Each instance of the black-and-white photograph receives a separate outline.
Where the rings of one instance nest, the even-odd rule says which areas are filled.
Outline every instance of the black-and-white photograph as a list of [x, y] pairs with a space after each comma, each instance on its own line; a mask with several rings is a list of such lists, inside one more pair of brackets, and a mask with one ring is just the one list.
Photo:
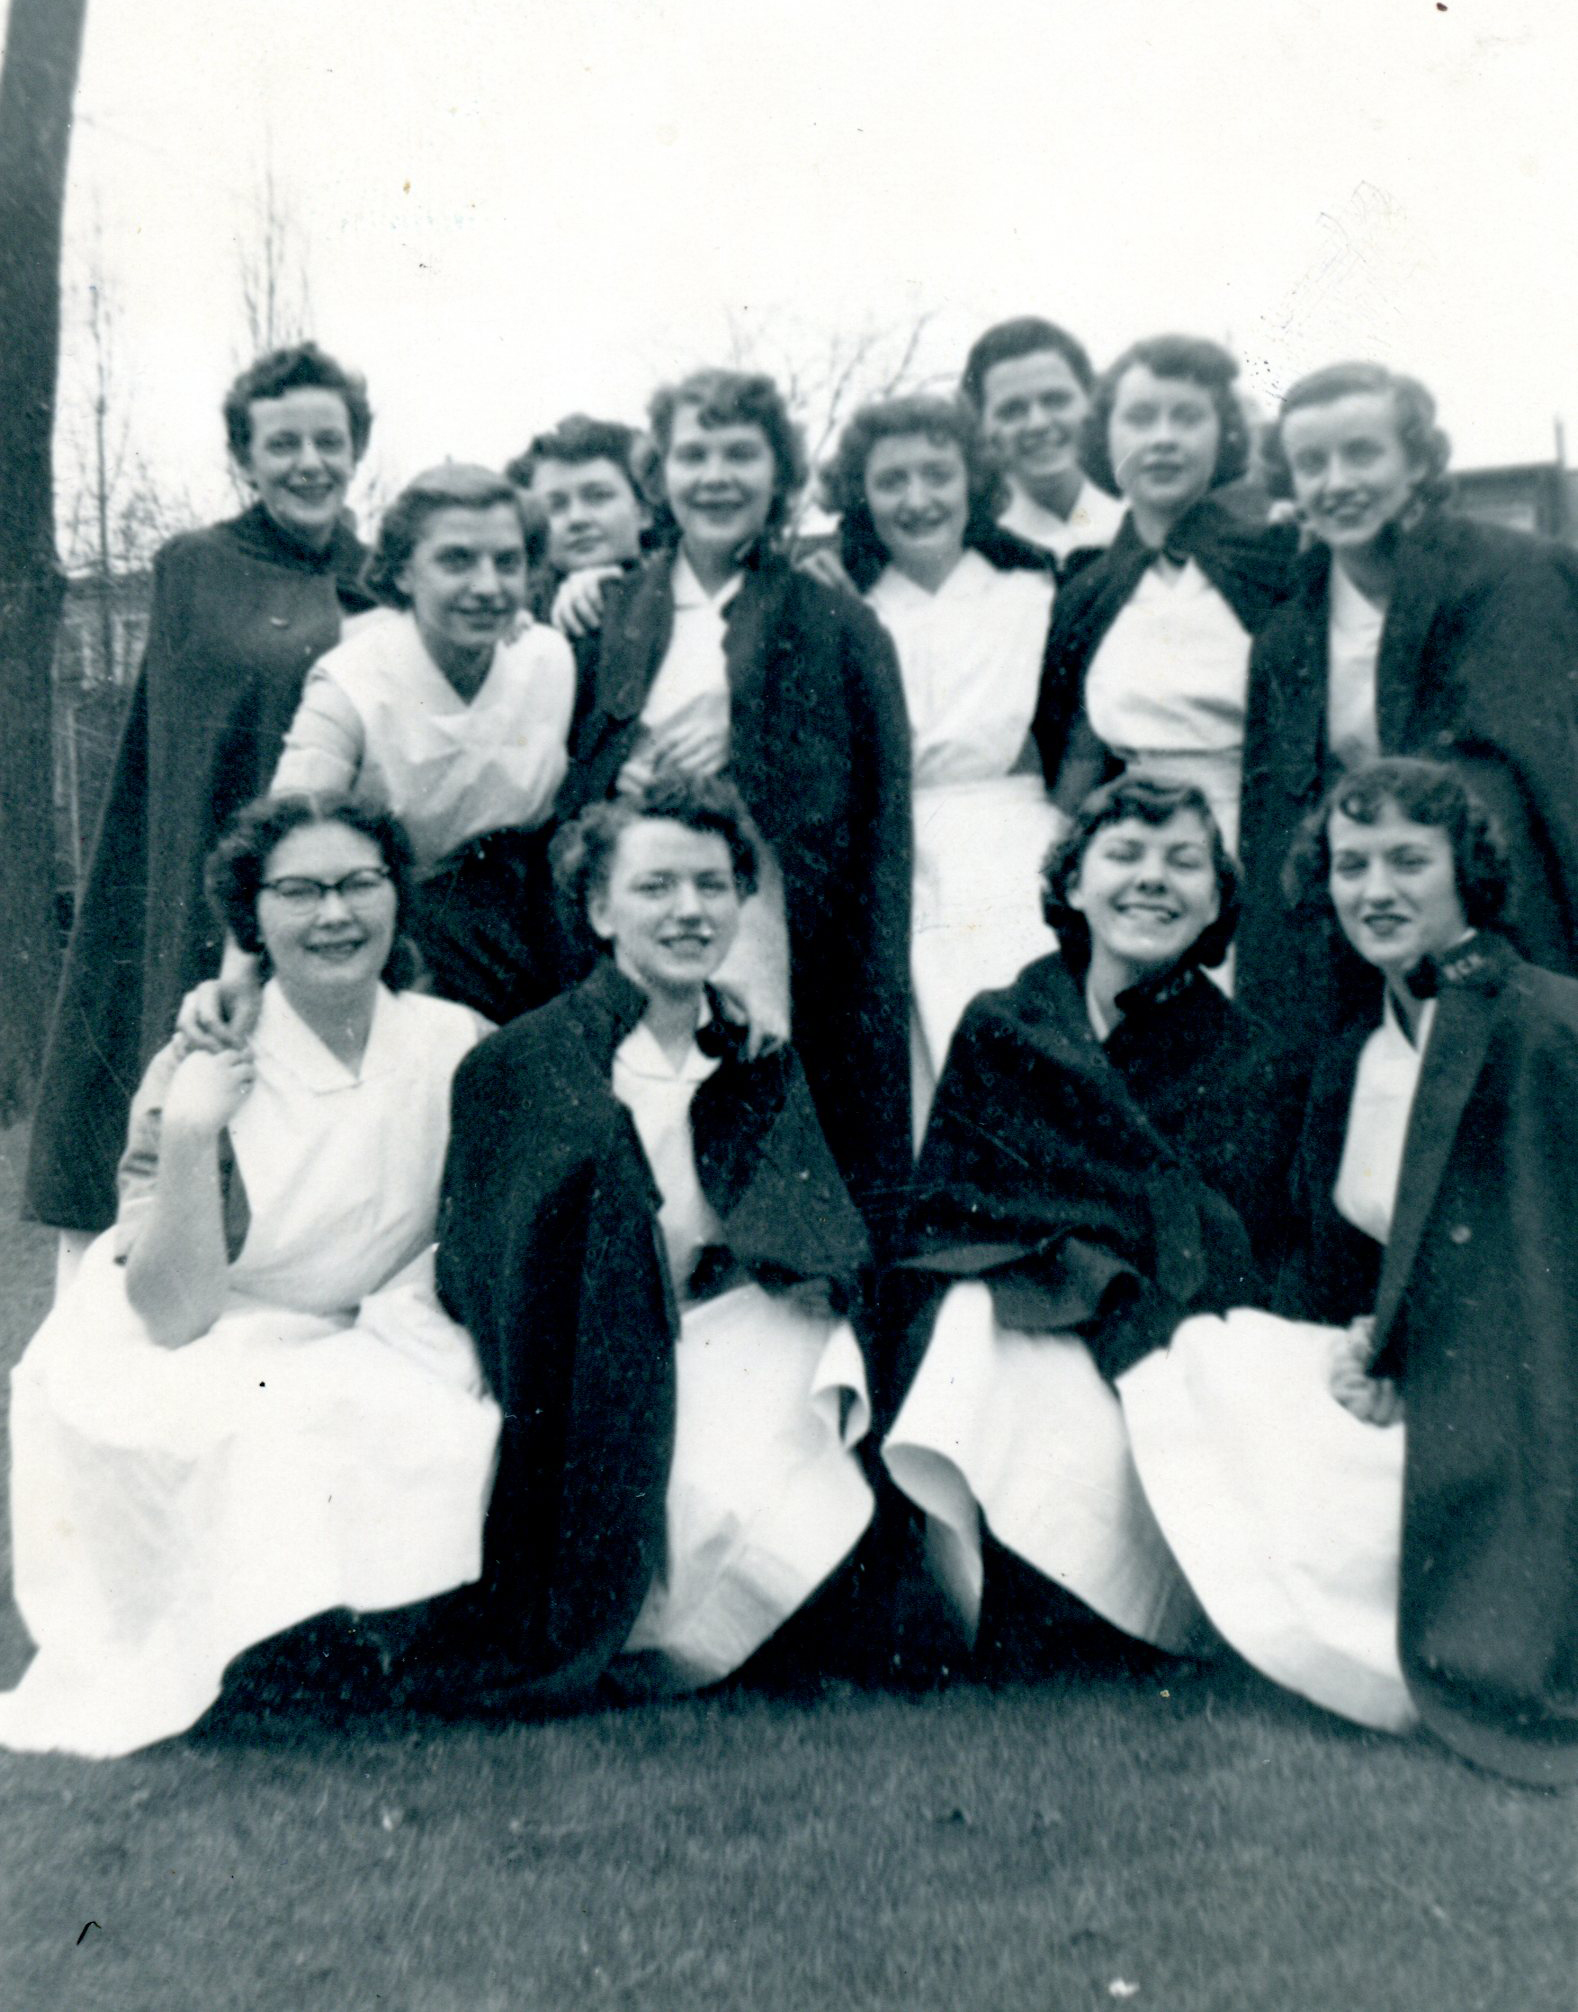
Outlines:
[[1578, 856], [1577, 20], [1541, 0], [845, 0], [7, 0], [0, 68], [0, 1538], [0, 2007], [38, 2012], [1564, 2012], [1578, 1976]]

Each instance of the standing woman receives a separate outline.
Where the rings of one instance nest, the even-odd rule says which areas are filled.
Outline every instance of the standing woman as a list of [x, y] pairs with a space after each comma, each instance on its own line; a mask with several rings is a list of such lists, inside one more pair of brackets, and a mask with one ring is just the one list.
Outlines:
[[759, 893], [745, 908], [735, 955], [719, 975], [763, 1022], [790, 1027], [835, 1161], [880, 1245], [901, 1206], [911, 1166], [907, 1040], [911, 817], [909, 735], [893, 645], [860, 602], [791, 568], [778, 537], [805, 471], [802, 445], [776, 386], [765, 376], [706, 369], [657, 394], [650, 409], [651, 477], [669, 547], [628, 580], [607, 584], [599, 630], [581, 644], [583, 686], [560, 817], [665, 775], [729, 775], [764, 840]]
[[1298, 565], [1294, 590], [1259, 638], [1252, 658], [1245, 758], [1243, 853], [1249, 890], [1237, 966], [1248, 1003], [1311, 1039], [1375, 999], [1375, 975], [1351, 951], [1333, 959], [1277, 898], [1283, 863], [1297, 827], [1341, 774], [1381, 755], [1424, 755], [1458, 766], [1501, 829], [1513, 865], [1510, 934], [1524, 955], [1552, 970], [1578, 971], [1578, 560], [1566, 547], [1458, 516], [1445, 507], [1448, 444], [1426, 387], [1377, 364], [1336, 365], [1300, 380], [1288, 393], [1267, 447], [1271, 485], [1294, 500], [1314, 544]]
[[727, 956], [755, 878], [756, 852], [737, 794], [721, 781], [672, 775], [582, 814], [554, 843], [555, 874], [568, 909], [603, 951], [584, 982], [487, 1040], [457, 1075], [437, 1271], [444, 1302], [473, 1335], [506, 1420], [486, 1534], [486, 1580], [478, 1630], [492, 1651], [473, 1675], [522, 1703], [571, 1703], [628, 1653], [666, 1686], [699, 1687], [733, 1671], [843, 1562], [870, 1520], [873, 1498], [853, 1451], [869, 1416], [863, 1358], [852, 1327], [869, 1258], [862, 1225], [836, 1173], [793, 1051], [782, 1046], [751, 1059], [707, 982]]
[[1286, 529], [1251, 526], [1236, 518], [1210, 493], [1244, 474], [1249, 458], [1249, 430], [1233, 388], [1238, 369], [1226, 350], [1204, 339], [1169, 334], [1135, 343], [1100, 377], [1084, 427], [1082, 458], [1093, 481], [1127, 502], [1126, 520], [1106, 552], [1087, 566], [1060, 594], [1049, 641], [1035, 730], [1049, 788], [1068, 807], [1115, 765], [1142, 761], [1148, 773], [1194, 784], [1204, 792], [1229, 850], [1236, 851], [1250, 643], [1285, 591], [1294, 538]]
[[1040, 910], [1039, 868], [1059, 824], [1043, 786], [1030, 733], [1052, 605], [1052, 579], [1040, 570], [1002, 569], [991, 557], [1005, 543], [989, 515], [996, 482], [985, 461], [972, 413], [959, 401], [914, 395], [867, 405], [847, 425], [824, 480], [825, 502], [839, 514], [842, 565], [896, 645], [911, 730], [915, 828], [911, 955], [913, 1120], [918, 1144], [953, 1032], [974, 994], [1011, 981], [1025, 964], [1055, 947]]
[[183, 994], [218, 971], [222, 934], [203, 894], [203, 863], [232, 815], [268, 785], [310, 665], [338, 640], [344, 617], [371, 604], [357, 584], [365, 554], [345, 525], [346, 490], [369, 437], [371, 416], [363, 381], [309, 343], [270, 353], [235, 380], [222, 405], [231, 458], [256, 500], [240, 517], [173, 539], [156, 558], [149, 635], [77, 913], [48, 1046], [32, 1135], [26, 1201], [35, 1217], [78, 1235], [64, 1240], [80, 1248], [115, 1216], [115, 1178], [133, 1090], [173, 1024]]
[[[308, 679], [271, 786], [277, 795], [338, 795], [395, 814], [409, 834], [422, 884], [410, 927], [436, 991], [501, 1023], [554, 994], [553, 938], [542, 827], [564, 776], [575, 663], [557, 630], [521, 620], [528, 575], [522, 503], [509, 480], [487, 469], [453, 462], [427, 471], [410, 483], [384, 514], [367, 577], [368, 586], [394, 613], [365, 625], [318, 661]], [[255, 1011], [256, 962], [227, 942], [219, 997], [197, 1025], [217, 1035], [219, 1017], [238, 1032]]]
[[1509, 864], [1493, 824], [1453, 768], [1397, 757], [1340, 778], [1305, 831], [1289, 872], [1383, 983], [1374, 1018], [1333, 1040], [1316, 1067], [1296, 1170], [1292, 1217], [1306, 1232], [1279, 1295], [1286, 1319], [1247, 1310], [1191, 1321], [1119, 1384], [1136, 1460], [1150, 1502], [1196, 1592], [1222, 1633], [1261, 1671], [1331, 1710], [1387, 1731], [1423, 1724], [1464, 1757], [1518, 1779], [1549, 1786], [1578, 1782], [1578, 1246], [1572, 1223], [1578, 1171], [1578, 984], [1521, 962], [1500, 932]]

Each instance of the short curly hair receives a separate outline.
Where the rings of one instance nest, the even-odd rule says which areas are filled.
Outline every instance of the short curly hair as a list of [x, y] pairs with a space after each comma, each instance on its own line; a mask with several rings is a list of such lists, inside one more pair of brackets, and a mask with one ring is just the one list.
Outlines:
[[338, 393], [344, 402], [354, 458], [359, 461], [369, 442], [373, 417], [363, 376], [343, 366], [310, 340], [272, 351], [259, 358], [232, 382], [223, 400], [222, 411], [229, 451], [236, 462], [244, 466], [252, 445], [252, 406], [256, 401], [276, 399], [295, 389], [321, 389]]
[[1227, 350], [1209, 339], [1168, 333], [1133, 343], [1097, 380], [1080, 436], [1080, 460], [1091, 480], [1110, 495], [1122, 494], [1110, 455], [1110, 423], [1123, 378], [1132, 368], [1147, 367], [1156, 377], [1191, 382], [1211, 395], [1220, 428], [1216, 463], [1208, 486], [1214, 489], [1241, 478], [1249, 466], [1251, 443], [1249, 422], [1234, 389], [1239, 367]]
[[575, 412], [560, 420], [555, 427], [537, 434], [522, 452], [506, 463], [504, 472], [511, 482], [529, 489], [537, 466], [546, 460], [574, 465], [600, 459], [611, 460], [622, 472], [639, 498], [643, 495], [634, 464], [643, 439], [637, 429], [617, 421], [605, 420]]
[[1051, 321], [1035, 316], [1021, 316], [994, 325], [982, 333], [970, 347], [961, 375], [960, 392], [978, 414], [984, 409], [986, 377], [993, 367], [1029, 355], [1050, 351], [1062, 357], [1082, 390], [1089, 392], [1096, 376], [1087, 350], [1071, 333]]
[[1466, 922], [1473, 928], [1500, 927], [1509, 917], [1512, 887], [1509, 854], [1499, 826], [1458, 772], [1442, 763], [1414, 757], [1386, 757], [1343, 776], [1328, 789], [1318, 808], [1302, 820], [1282, 872], [1283, 892], [1291, 908], [1304, 914], [1325, 917], [1333, 931], [1337, 928], [1329, 893], [1331, 862], [1329, 826], [1335, 812], [1362, 824], [1374, 824], [1389, 807], [1411, 822], [1445, 831], [1451, 845], [1456, 886]]
[[1049, 851], [1042, 868], [1042, 902], [1044, 918], [1057, 935], [1064, 962], [1080, 974], [1089, 968], [1092, 936], [1084, 913], [1071, 905], [1069, 897], [1091, 843], [1102, 829], [1132, 818], [1151, 826], [1161, 826], [1183, 812], [1198, 816], [1208, 835], [1218, 898], [1218, 912], [1179, 962], [1212, 968], [1222, 964], [1237, 927], [1241, 906], [1241, 873], [1203, 792], [1191, 784], [1161, 780], [1136, 768], [1091, 791], [1077, 807], [1069, 833]]
[[1286, 393], [1275, 421], [1265, 432], [1260, 451], [1267, 493], [1278, 499], [1292, 499], [1295, 489], [1282, 435], [1283, 423], [1295, 412], [1357, 394], [1380, 393], [1390, 396], [1399, 443], [1410, 460], [1423, 471], [1413, 493], [1421, 501], [1435, 504], [1451, 494], [1447, 474], [1451, 451], [1450, 437], [1437, 423], [1435, 398], [1421, 381], [1376, 363], [1358, 361], [1327, 366], [1298, 379]]
[[808, 464], [803, 437], [776, 383], [767, 374], [708, 367], [692, 373], [676, 384], [660, 387], [649, 403], [649, 435], [636, 457], [637, 476], [664, 542], [678, 542], [678, 529], [667, 501], [661, 467], [672, 444], [676, 413], [682, 405], [695, 408], [703, 428], [753, 424], [764, 434], [775, 464], [774, 488], [765, 528], [769, 535], [779, 531], [787, 520], [791, 504], [807, 480]]
[[962, 399], [919, 394], [873, 401], [858, 408], [841, 434], [833, 456], [820, 473], [823, 506], [838, 517], [842, 562], [857, 588], [864, 593], [881, 574], [889, 556], [876, 531], [866, 497], [865, 474], [872, 451], [881, 440], [920, 435], [933, 445], [951, 444], [959, 449], [966, 475], [968, 506], [965, 540], [968, 544], [991, 532], [1002, 482], [987, 457], [973, 412]]
[[722, 838], [728, 847], [736, 887], [742, 899], [754, 893], [758, 885], [759, 855], [753, 824], [736, 788], [720, 778], [675, 774], [658, 777], [639, 792], [592, 804], [554, 836], [549, 848], [549, 862], [562, 917], [573, 932], [589, 938], [587, 915], [591, 902], [607, 889], [620, 835], [637, 822], [661, 819]]
[[533, 524], [519, 491], [504, 475], [476, 464], [445, 462], [416, 476], [385, 511], [364, 577], [367, 589], [386, 605], [399, 609], [409, 609], [412, 597], [398, 584], [398, 576], [409, 563], [430, 519], [443, 510], [457, 508], [482, 510], [501, 505], [509, 507], [522, 527], [523, 543], [531, 555]]
[[411, 984], [421, 969], [420, 959], [404, 932], [418, 899], [414, 855], [404, 827], [391, 813], [336, 794], [294, 794], [257, 797], [237, 811], [205, 863], [204, 886], [212, 910], [242, 950], [260, 958], [262, 975], [268, 975], [268, 957], [257, 917], [257, 903], [271, 856], [291, 833], [310, 826], [338, 823], [368, 839], [376, 847], [389, 874], [396, 898], [395, 937], [381, 977], [386, 986], [397, 991]]

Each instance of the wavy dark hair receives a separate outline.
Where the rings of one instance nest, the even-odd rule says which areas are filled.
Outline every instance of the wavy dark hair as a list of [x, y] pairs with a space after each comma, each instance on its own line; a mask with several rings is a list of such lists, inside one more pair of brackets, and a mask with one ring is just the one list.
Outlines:
[[960, 381], [960, 392], [980, 414], [984, 407], [986, 378], [990, 370], [999, 364], [1048, 350], [1062, 357], [1081, 388], [1088, 393], [1095, 379], [1094, 369], [1086, 349], [1071, 333], [1051, 321], [1035, 316], [1022, 316], [992, 325], [977, 338], [967, 354]]
[[[539, 513], [528, 513], [518, 489], [501, 473], [473, 464], [445, 462], [416, 475], [384, 513], [364, 578], [367, 589], [388, 607], [409, 609], [412, 597], [398, 585], [398, 574], [408, 565], [430, 519], [443, 510], [457, 508], [483, 510], [503, 504], [511, 509], [520, 525], [529, 560], [533, 544], [534, 514], [538, 524], [545, 524]], [[540, 550], [546, 533], [539, 530], [536, 542]]]
[[622, 833], [639, 821], [658, 819], [677, 823], [690, 830], [720, 836], [728, 847], [735, 883], [742, 899], [754, 893], [758, 884], [758, 847], [751, 819], [735, 787], [720, 777], [659, 776], [642, 791], [593, 804], [555, 835], [549, 847], [549, 861], [563, 922], [586, 942], [593, 938], [586, 916], [591, 902], [607, 888], [617, 846]]
[[807, 480], [808, 464], [803, 438], [775, 381], [765, 374], [708, 367], [694, 372], [676, 384], [660, 387], [649, 403], [649, 436], [638, 451], [634, 465], [662, 543], [678, 543], [679, 530], [668, 503], [661, 468], [672, 442], [676, 412], [682, 406], [694, 407], [704, 428], [753, 424], [765, 434], [775, 465], [774, 487], [765, 528], [768, 537], [782, 530], [793, 500]]
[[239, 375], [228, 388], [221, 408], [230, 454], [244, 466], [251, 449], [252, 422], [251, 407], [255, 401], [276, 399], [295, 389], [321, 389], [339, 393], [345, 405], [354, 458], [359, 461], [369, 441], [373, 417], [363, 376], [343, 366], [310, 340], [268, 352]]
[[403, 931], [418, 898], [412, 849], [403, 825], [390, 813], [335, 794], [316, 796], [294, 794], [258, 797], [238, 811], [205, 863], [204, 885], [211, 908], [242, 950], [260, 957], [260, 974], [266, 976], [270, 965], [257, 917], [257, 904], [269, 859], [282, 842], [298, 829], [336, 822], [368, 839], [378, 850], [396, 895], [395, 939], [381, 976], [383, 983], [395, 992], [411, 984], [421, 969], [420, 959]]
[[820, 474], [823, 506], [839, 517], [840, 557], [853, 582], [864, 593], [881, 574], [889, 557], [872, 521], [866, 493], [865, 470], [873, 449], [881, 440], [919, 435], [935, 446], [957, 446], [964, 463], [968, 500], [965, 542], [968, 546], [993, 533], [1001, 481], [987, 457], [973, 411], [962, 399], [916, 394], [873, 401], [858, 408], [842, 432], [833, 455]]
[[1057, 935], [1064, 962], [1080, 976], [1089, 968], [1092, 941], [1087, 919], [1068, 899], [1091, 843], [1102, 829], [1131, 818], [1158, 827], [1184, 811], [1198, 815], [1208, 835], [1218, 898], [1218, 913], [1179, 961], [1181, 965], [1219, 966], [1225, 957], [1237, 927], [1241, 905], [1241, 872], [1222, 835], [1205, 794], [1192, 784], [1165, 781], [1133, 769], [1090, 792], [1078, 806], [1069, 833], [1049, 851], [1042, 869], [1042, 903], [1044, 918]]
[[544, 461], [555, 461], [573, 465], [605, 458], [619, 467], [638, 496], [645, 500], [636, 472], [636, 457], [643, 440], [638, 430], [620, 422], [600, 419], [581, 413], [573, 413], [560, 420], [556, 426], [535, 436], [523, 451], [506, 464], [504, 472], [512, 482], [529, 489], [537, 466]]
[[1295, 412], [1357, 394], [1382, 393], [1390, 397], [1399, 443], [1422, 472], [1413, 494], [1427, 505], [1445, 500], [1452, 490], [1447, 475], [1451, 451], [1450, 437], [1437, 423], [1435, 398], [1420, 380], [1391, 370], [1381, 364], [1361, 361], [1330, 365], [1298, 379], [1286, 393], [1275, 421], [1264, 433], [1260, 452], [1267, 493], [1279, 499], [1292, 499], [1295, 490], [1282, 436], [1283, 423]]
[[1411, 756], [1381, 758], [1341, 778], [1327, 790], [1318, 808], [1301, 822], [1282, 872], [1283, 892], [1290, 906], [1304, 915], [1323, 919], [1332, 932], [1340, 934], [1329, 892], [1331, 864], [1329, 825], [1336, 811], [1361, 824], [1374, 824], [1390, 806], [1412, 823], [1444, 830], [1451, 845], [1456, 886], [1466, 921], [1473, 928], [1498, 928], [1505, 923], [1511, 908], [1511, 873], [1507, 848], [1500, 828], [1458, 772], [1443, 764]]
[[1213, 489], [1239, 479], [1249, 467], [1251, 443], [1249, 423], [1234, 390], [1239, 367], [1228, 351], [1209, 339], [1169, 333], [1134, 343], [1097, 379], [1080, 437], [1080, 460], [1091, 480], [1113, 497], [1122, 494], [1111, 460], [1109, 432], [1112, 415], [1123, 377], [1134, 367], [1146, 367], [1158, 378], [1189, 381], [1209, 393], [1220, 425], [1216, 463], [1208, 487]]

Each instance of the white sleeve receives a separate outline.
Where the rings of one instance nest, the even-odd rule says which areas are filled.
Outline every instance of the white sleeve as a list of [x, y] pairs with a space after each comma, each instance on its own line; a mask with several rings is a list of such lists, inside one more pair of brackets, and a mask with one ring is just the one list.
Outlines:
[[298, 708], [287, 735], [271, 788], [274, 794], [350, 793], [359, 777], [365, 746], [365, 732], [362, 718], [344, 688], [319, 664], [309, 674]]

